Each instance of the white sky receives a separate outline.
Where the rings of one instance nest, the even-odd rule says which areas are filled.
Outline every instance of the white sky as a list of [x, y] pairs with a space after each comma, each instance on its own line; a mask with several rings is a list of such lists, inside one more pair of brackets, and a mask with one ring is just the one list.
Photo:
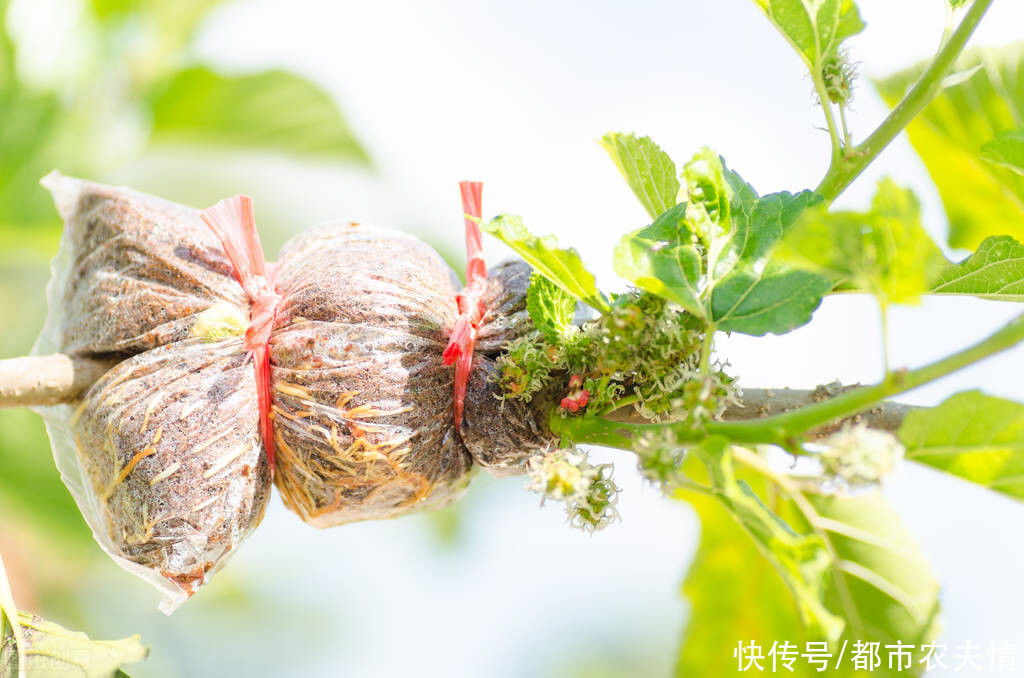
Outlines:
[[[226, 68], [290, 67], [316, 79], [335, 94], [377, 163], [375, 174], [268, 164], [241, 167], [215, 184], [223, 195], [250, 190], [263, 212], [297, 230], [326, 218], [352, 218], [410, 230], [462, 247], [457, 180], [484, 179], [484, 213], [522, 213], [529, 227], [577, 247], [605, 284], [616, 287], [610, 253], [622, 232], [644, 225], [644, 214], [594, 139], [610, 129], [649, 134], [680, 161], [709, 144], [762, 193], [814, 187], [826, 167], [828, 141], [801, 65], [749, 0], [690, 2], [577, 2], [469, 0], [348, 2], [264, 0], [230, 5], [217, 12], [199, 43], [199, 54]], [[568, 530], [556, 505], [539, 510], [520, 479], [475, 483], [467, 535], [454, 551], [438, 554], [417, 518], [313, 532], [275, 502], [265, 522], [229, 567], [238, 575], [267, 586], [271, 599], [307, 601], [325, 614], [317, 631], [334, 642], [317, 644], [305, 676], [522, 676], [552, 668], [551, 657], [636, 654], [653, 675], [667, 672], [686, 611], [678, 590], [696, 539], [697, 524], [688, 509], [640, 486], [629, 458], [618, 467], [623, 522], [591, 538]], [[943, 584], [946, 642], [1024, 641], [1021, 527], [1024, 507], [934, 473], [908, 467], [891, 484], [890, 495], [921, 542]], [[880, 373], [876, 310], [866, 298], [827, 299], [810, 326], [781, 338], [727, 338], [719, 347], [744, 385], [765, 386], [871, 381]], [[868, 30], [849, 44], [864, 76], [881, 76], [933, 53], [945, 19], [941, 0], [859, 0]], [[919, 364], [985, 335], [1017, 310], [1004, 304], [934, 300], [893, 314], [891, 351], [896, 364]], [[886, 173], [919, 191], [929, 229], [940, 238], [945, 228], [939, 204], [921, 165], [901, 138], [843, 199], [847, 205], [865, 205], [877, 178]], [[957, 389], [975, 387], [1024, 400], [1019, 349], [909, 397], [931, 404]], [[1024, 37], [1024, 2], [998, 1], [972, 44], [1000, 44]], [[883, 106], [862, 81], [850, 124], [861, 138], [884, 113]], [[169, 157], [127, 168], [116, 178], [157, 192], [147, 181], [188, 158]], [[214, 674], [233, 652], [199, 644], [191, 675]], [[173, 617], [130, 620], [163, 635], [197, 616], [186, 608]], [[288, 667], [256, 646], [245, 660], [253, 675]], [[182, 664], [154, 646], [152, 663], [133, 672], [140, 676]], [[501, 246], [489, 240], [485, 249], [491, 262], [505, 255]], [[282, 608], [281, 626], [303, 623]]]

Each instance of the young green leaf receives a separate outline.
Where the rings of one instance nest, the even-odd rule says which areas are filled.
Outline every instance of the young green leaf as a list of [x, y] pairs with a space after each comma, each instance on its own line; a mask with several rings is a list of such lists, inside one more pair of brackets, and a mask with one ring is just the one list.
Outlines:
[[820, 201], [820, 197], [808, 190], [795, 194], [783, 192], [761, 196], [735, 172], [725, 169], [724, 176], [731, 196], [729, 230], [719, 242], [713, 242], [709, 250], [717, 253], [713, 262], [711, 304], [712, 320], [719, 329], [761, 336], [769, 332], [781, 334], [807, 322], [825, 294], [831, 289], [831, 281], [825, 277], [788, 266], [768, 262], [770, 252], [804, 210]]
[[1017, 173], [1024, 175], [1024, 129], [1018, 129], [997, 134], [995, 138], [985, 143], [981, 148], [981, 155], [984, 159], [1012, 170]]
[[[975, 249], [987, 236], [1009, 235], [1024, 243], [1024, 176], [1004, 166], [982, 159], [978, 150], [998, 134], [1020, 127], [1024, 101], [1024, 88], [1019, 85], [1019, 73], [1024, 71], [1024, 42], [1009, 47], [966, 52], [955, 65], [954, 71], [965, 72], [981, 65], [969, 78], [942, 91], [907, 128], [911, 143], [923, 160], [939, 190], [950, 225], [948, 242], [954, 248]], [[875, 83], [885, 102], [894, 107], [928, 64], [922, 64]]]
[[837, 53], [843, 40], [862, 31], [865, 26], [854, 3], [850, 0], [754, 0], [771, 21], [790, 43], [813, 72], [818, 72], [824, 59]]
[[938, 469], [1019, 499], [1024, 499], [1024, 404], [984, 394], [979, 391], [966, 391], [952, 396], [935, 408], [909, 412], [897, 433], [906, 450], [906, 458]]
[[725, 166], [720, 156], [709, 148], [705, 147], [699, 151], [684, 165], [682, 176], [684, 183], [680, 191], [679, 201], [688, 203], [687, 217], [698, 237], [706, 246], [730, 231], [730, 209], [731, 191], [725, 177]]
[[609, 310], [609, 305], [603, 294], [597, 289], [594, 277], [584, 266], [577, 252], [571, 248], [567, 249], [557, 248], [554, 236], [539, 237], [532, 235], [524, 226], [520, 217], [509, 215], [500, 215], [492, 220], [481, 224], [481, 228], [486, 232], [498, 238], [515, 251], [540, 274], [571, 295], [603, 313]]
[[920, 210], [918, 202], [911, 192], [886, 179], [880, 182], [870, 210], [866, 213], [852, 212], [828, 212], [824, 205], [808, 210], [780, 243], [774, 254], [775, 258], [830, 277], [837, 284], [842, 283], [873, 294], [883, 306], [892, 303], [916, 303], [922, 294], [929, 290], [929, 284], [944, 260], [941, 253], [920, 224]]
[[556, 341], [573, 327], [572, 323], [576, 306], [576, 299], [560, 287], [550, 281], [542, 275], [532, 274], [530, 280], [526, 303], [529, 314], [534, 326], [552, 341]]
[[21, 612], [18, 619], [25, 638], [25, 649], [20, 659], [0, 665], [0, 678], [17, 678], [19, 665], [25, 676], [80, 676], [84, 678], [115, 678], [126, 675], [119, 669], [124, 665], [142, 661], [148, 654], [148, 649], [142, 645], [138, 635], [118, 640], [106, 641], [93, 641], [83, 633], [70, 631], [56, 624], [27, 613]]
[[229, 77], [200, 65], [177, 72], [168, 80], [155, 86], [150, 96], [152, 115], [152, 142], [157, 143], [182, 143], [218, 147], [248, 147], [364, 163], [370, 162], [332, 98], [318, 86], [306, 79], [284, 71], [270, 71]]
[[941, 268], [934, 278], [930, 294], [971, 295], [994, 300], [1024, 302], [1024, 246], [1009, 236], [992, 236], [983, 241], [977, 251], [959, 263], [951, 263]]
[[714, 278], [722, 279], [734, 269], [751, 269], [758, 268], [768, 261], [771, 251], [806, 209], [820, 202], [821, 198], [808, 189], [795, 194], [780, 192], [761, 196], [734, 171], [726, 170], [725, 176], [731, 195], [731, 229], [722, 247], [722, 252], [713, 271]]
[[633, 134], [609, 133], [601, 138], [600, 142], [652, 219], [657, 217], [676, 204], [680, 187], [675, 165], [671, 158], [648, 137], [637, 137]]
[[679, 204], [660, 216], [649, 226], [624, 236], [614, 250], [614, 265], [617, 273], [640, 288], [674, 302], [697, 317], [705, 317], [704, 308], [699, 299], [699, 288], [701, 272], [701, 255], [693, 243], [694, 237], [686, 220], [687, 204]]

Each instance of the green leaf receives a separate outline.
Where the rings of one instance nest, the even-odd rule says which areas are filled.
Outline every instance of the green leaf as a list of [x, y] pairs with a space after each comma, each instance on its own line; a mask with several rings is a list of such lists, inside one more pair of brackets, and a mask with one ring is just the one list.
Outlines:
[[[724, 506], [712, 497], [688, 494], [686, 499], [697, 511], [701, 525], [699, 545], [682, 587], [683, 592], [689, 603], [689, 615], [678, 654], [675, 675], [679, 678], [692, 678], [696, 676], [738, 676], [738, 664], [732, 653], [741, 639], [744, 643], [754, 640], [761, 646], [766, 657], [773, 641], [799, 643], [802, 651], [807, 634], [794, 607], [791, 594], [768, 559], [763, 556], [754, 542]], [[794, 668], [805, 668], [798, 662]], [[764, 666], [770, 669], [770, 660]]]
[[287, 72], [275, 70], [230, 77], [201, 66], [180, 71], [155, 88], [150, 97], [153, 119], [152, 142], [235, 148], [254, 148], [367, 163], [368, 157], [354, 136], [337, 106], [328, 94], [308, 80]]
[[[797, 488], [787, 480], [785, 488], [774, 487], [776, 513], [799, 535], [814, 535], [824, 546], [828, 556], [822, 600], [828, 611], [846, 621], [841, 637], [827, 646], [832, 655], [827, 675], [852, 677], [866, 674], [854, 671], [851, 657], [854, 641], [921, 645], [938, 635], [938, 586], [920, 551], [881, 494], [873, 492], [852, 497], [823, 495]], [[691, 612], [677, 667], [677, 676], [732, 675], [739, 670], [733, 652], [739, 640], [754, 641], [763, 648], [765, 674], [773, 670], [769, 650], [773, 642], [791, 641], [804, 651], [806, 641], [821, 640], [825, 637], [803, 626], [781, 579], [753, 547], [757, 540], [745, 540], [737, 525], [726, 516], [734, 514], [711, 497], [686, 492], [685, 497], [698, 511], [702, 525], [700, 546], [683, 588], [691, 604]], [[737, 472], [759, 495], [767, 495], [770, 482], [764, 475], [747, 469]], [[870, 674], [892, 677], [918, 674], [920, 652], [914, 652], [914, 671], [890, 670], [882, 652], [883, 663]], [[794, 674], [778, 665], [776, 672], [796, 676], [822, 675], [802, 657], [794, 665]], [[848, 645], [838, 669], [835, 664], [844, 642]]]
[[688, 199], [660, 215], [650, 226], [625, 235], [616, 248], [614, 259], [616, 272], [640, 288], [671, 301], [722, 330], [762, 335], [768, 332], [783, 333], [807, 322], [822, 298], [832, 287], [831, 281], [823, 276], [768, 262], [769, 252], [805, 208], [821, 198], [808, 190], [795, 195], [783, 192], [761, 197], [734, 172], [727, 169], [721, 157], [705, 147], [684, 167], [682, 196]]
[[792, 595], [803, 623], [809, 627], [811, 634], [835, 640], [842, 631], [844, 622], [826, 608], [823, 602], [828, 558], [824, 543], [817, 535], [797, 534], [789, 525], [766, 506], [745, 480], [736, 479], [728, 441], [720, 437], [712, 437], [688, 450], [705, 463], [713, 488], [732, 514], [756, 542], [764, 555], [774, 566]]
[[526, 304], [531, 320], [536, 328], [551, 339], [556, 340], [574, 327], [572, 323], [576, 306], [576, 298], [571, 295], [542, 275], [533, 274], [530, 279]]
[[657, 217], [675, 205], [680, 187], [675, 165], [671, 158], [648, 137], [637, 137], [633, 134], [615, 133], [607, 133], [599, 142], [608, 153], [652, 219]]
[[614, 265], [617, 273], [640, 288], [674, 302], [697, 317], [705, 317], [705, 311], [699, 299], [699, 285], [701, 273], [701, 255], [693, 243], [694, 237], [686, 221], [687, 204], [679, 204], [660, 216], [649, 226], [624, 236], [614, 250]]
[[730, 210], [732, 227], [714, 270], [715, 278], [721, 279], [733, 269], [756, 268], [766, 263], [774, 246], [793, 225], [806, 208], [821, 202], [820, 196], [808, 190], [797, 193], [781, 192], [761, 196], [734, 171], [727, 170], [725, 175], [732, 195]]
[[1024, 128], [998, 134], [995, 138], [985, 143], [981, 148], [981, 155], [985, 160], [1010, 169], [1019, 174], [1024, 174]]
[[871, 293], [884, 305], [891, 303], [917, 303], [922, 293], [930, 289], [935, 273], [945, 260], [920, 223], [920, 206], [910, 190], [901, 189], [888, 178], [879, 183], [870, 211], [864, 213], [848, 211], [830, 212], [823, 205], [808, 210], [782, 241], [774, 254], [775, 258], [830, 277], [837, 284], [842, 284]]
[[850, 0], [754, 0], [777, 28], [790, 43], [813, 72], [819, 71], [822, 60], [835, 54], [843, 40], [862, 31], [865, 26], [854, 3]]
[[715, 277], [711, 297], [712, 320], [720, 330], [740, 332], [759, 336], [769, 332], [780, 334], [806, 323], [824, 295], [831, 289], [831, 281], [822, 276], [768, 261], [770, 252], [804, 210], [820, 201], [820, 197], [808, 190], [795, 194], [780, 192], [761, 197], [733, 171], [725, 170], [725, 177], [731, 197], [730, 208], [730, 230], [721, 244], [713, 243], [712, 248], [720, 251], [713, 264]]
[[[1024, 70], [1024, 42], [1006, 48], [978, 50], [966, 52], [955, 65], [954, 71], [965, 72], [981, 65], [969, 78], [942, 91], [907, 128], [911, 143], [920, 155], [939, 190], [949, 222], [949, 244], [954, 248], [975, 249], [987, 237], [994, 235], [1009, 235], [1024, 243], [1024, 176], [1006, 167], [982, 159], [979, 149], [999, 134], [1020, 128], [1024, 115], [1024, 80], [1017, 75]], [[874, 84], [888, 104], [894, 107], [927, 65], [921, 64]]]
[[107, 678], [121, 674], [119, 670], [122, 665], [140, 661], [148, 655], [148, 649], [141, 644], [138, 635], [115, 641], [92, 641], [83, 633], [69, 631], [55, 624], [28, 613], [18, 611], [13, 599], [3, 563], [0, 558], [0, 678], [18, 678], [20, 674], [34, 678], [77, 676], [85, 678]]
[[498, 238], [515, 251], [541, 275], [574, 297], [602, 312], [609, 311], [609, 305], [603, 294], [597, 289], [594, 277], [584, 266], [576, 250], [557, 248], [554, 236], [539, 237], [532, 235], [523, 225], [521, 217], [509, 215], [501, 215], [488, 222], [481, 223], [481, 228], [486, 232]]
[[977, 251], [959, 263], [949, 264], [942, 268], [933, 279], [931, 293], [936, 294], [971, 295], [994, 300], [1024, 302], [1024, 246], [1009, 236], [992, 236], [983, 241]]
[[[125, 675], [119, 669], [124, 665], [141, 661], [147, 657], [148, 651], [137, 635], [118, 640], [104, 641], [93, 641], [84, 633], [70, 631], [52, 622], [46, 621], [32, 614], [21, 612], [18, 618], [25, 637], [25, 650], [21, 659], [24, 663], [25, 675], [34, 678], [65, 678], [69, 676], [77, 676], [83, 678], [112, 678]], [[0, 678], [16, 678], [18, 665], [9, 665], [10, 673], [0, 672]]]
[[967, 391], [952, 396], [935, 408], [913, 411], [906, 416], [898, 432], [899, 437], [906, 449], [906, 458], [963, 478], [1018, 499], [1024, 499], [1024, 404], [984, 394], [979, 391]]
[[[822, 534], [835, 558], [832, 563], [832, 580], [826, 599], [828, 606], [848, 622], [844, 637], [852, 642], [856, 639], [879, 641], [884, 645], [900, 641], [917, 646], [938, 636], [939, 586], [924, 556], [895, 511], [877, 490], [852, 496], [815, 494], [810, 492], [796, 493], [788, 506], [794, 525], [798, 513], [808, 529]], [[918, 651], [914, 659], [915, 668], [920, 655]]]
[[759, 273], [750, 269], [736, 270], [717, 284], [712, 292], [712, 307], [716, 323], [719, 329], [758, 336], [768, 333], [782, 334], [807, 323], [823, 297], [834, 287], [828, 278], [810, 272], [788, 268], [775, 264], [769, 264]]

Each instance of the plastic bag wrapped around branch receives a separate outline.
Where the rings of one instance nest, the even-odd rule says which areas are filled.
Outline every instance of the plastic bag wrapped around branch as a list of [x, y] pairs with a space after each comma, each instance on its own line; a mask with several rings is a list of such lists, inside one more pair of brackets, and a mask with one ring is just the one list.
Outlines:
[[237, 339], [223, 341], [211, 346], [199, 340], [178, 342], [135, 355], [114, 367], [89, 390], [70, 421], [83, 472], [94, 499], [104, 511], [106, 533], [114, 540], [122, 556], [155, 572], [190, 595], [212, 570], [223, 564], [226, 556], [261, 520], [269, 497], [270, 473], [259, 435], [252, 366]]
[[441, 357], [459, 314], [455, 274], [429, 246], [405, 234], [348, 223], [325, 224], [303, 233], [284, 247], [278, 264], [264, 266], [247, 201], [225, 202], [203, 213], [145, 195], [53, 174], [45, 180], [67, 225], [48, 290], [50, 316], [33, 353], [60, 351], [88, 356], [114, 356], [120, 360], [74, 404], [42, 408], [60, 472], [100, 544], [119, 564], [157, 586], [165, 594], [161, 608], [170, 612], [209, 578], [259, 523], [268, 502], [272, 475], [286, 505], [310, 524], [322, 527], [441, 506], [457, 497], [468, 483], [474, 462], [498, 471], [519, 470], [532, 453], [552, 443], [542, 417], [501, 405], [486, 374], [502, 345], [530, 327], [524, 299], [530, 268], [521, 263], [497, 266], [481, 288], [482, 311], [466, 394], [465, 423], [460, 431], [453, 419], [453, 370]]
[[280, 459], [276, 480], [286, 504], [311, 524], [321, 527], [370, 518], [392, 517], [411, 509], [445, 504], [465, 485], [472, 460], [454, 430], [452, 418], [452, 370], [441, 363], [441, 354], [456, 314], [454, 274], [432, 249], [414, 238], [399, 233], [346, 224], [331, 224], [310, 229], [282, 249], [277, 287], [283, 298], [271, 344], [275, 433]]

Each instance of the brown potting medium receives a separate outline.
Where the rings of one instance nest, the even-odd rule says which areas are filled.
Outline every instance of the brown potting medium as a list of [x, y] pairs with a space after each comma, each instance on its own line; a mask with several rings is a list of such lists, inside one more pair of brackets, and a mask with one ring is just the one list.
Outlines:
[[[160, 608], [169, 613], [203, 584], [261, 521], [269, 498], [272, 473], [261, 432], [256, 372], [245, 334], [252, 313], [250, 298], [219, 238], [193, 209], [127, 190], [52, 174], [44, 180], [66, 224], [49, 289], [50, 316], [33, 353], [64, 352], [122, 358], [74, 404], [42, 408], [60, 472], [100, 544], [122, 566], [156, 585], [165, 596]], [[482, 287], [483, 307], [467, 387], [461, 431], [453, 420], [453, 369], [441, 359], [458, 316], [456, 276], [431, 247], [407, 234], [340, 221], [310, 229], [284, 245], [273, 288], [280, 297], [267, 343], [270, 360], [270, 418], [276, 458], [273, 478], [286, 505], [308, 523], [322, 527], [443, 506], [466, 488], [474, 463], [501, 472], [519, 472], [527, 458], [552, 441], [538, 410], [497, 400], [498, 386], [487, 378], [504, 343], [531, 329], [524, 303], [530, 268], [519, 261], [493, 267]]]

